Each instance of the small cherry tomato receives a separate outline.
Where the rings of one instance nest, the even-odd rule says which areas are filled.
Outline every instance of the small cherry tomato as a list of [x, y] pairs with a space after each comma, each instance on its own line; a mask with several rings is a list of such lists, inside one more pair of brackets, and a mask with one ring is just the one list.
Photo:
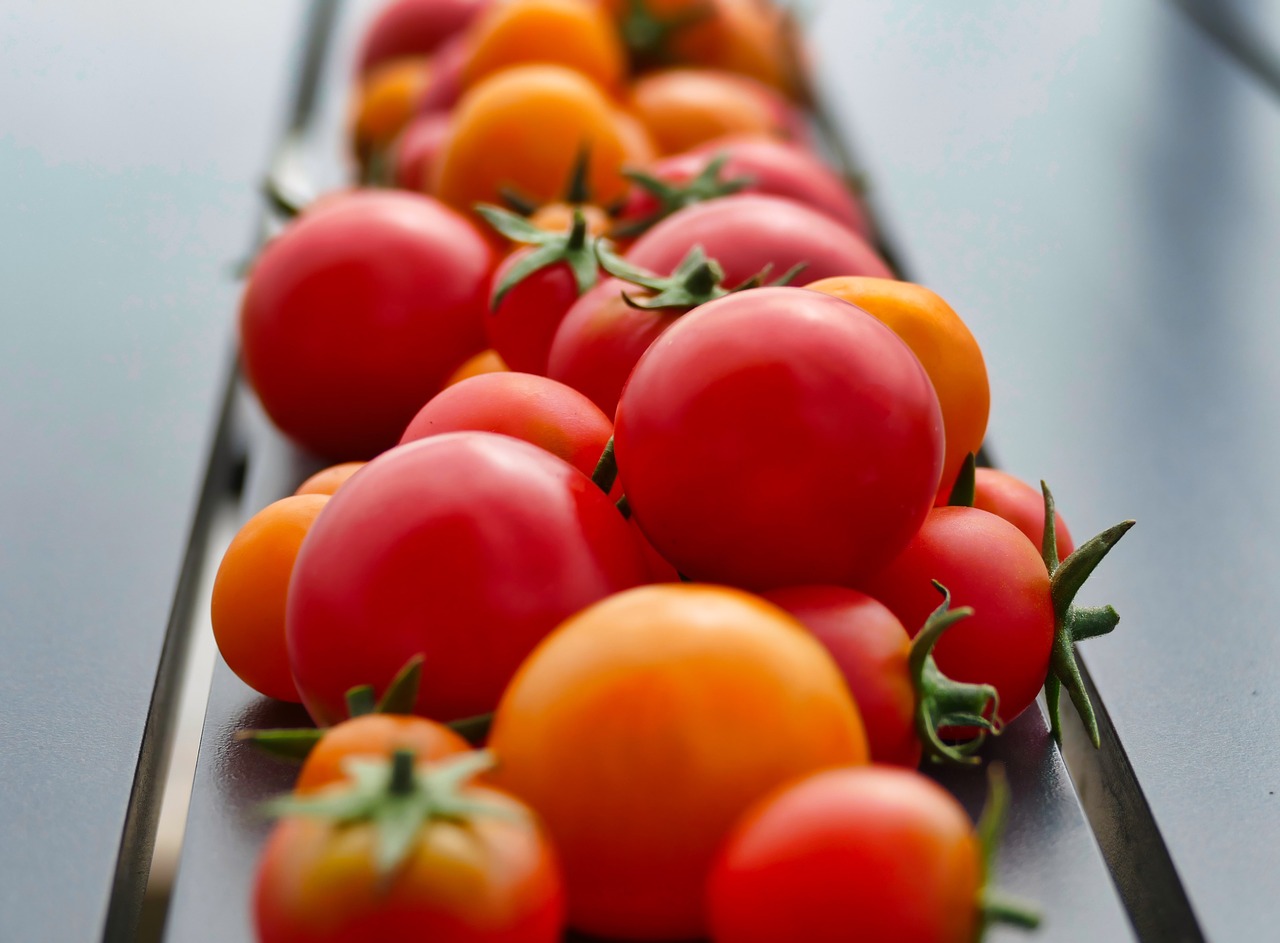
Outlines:
[[647, 570], [619, 512], [589, 478], [541, 448], [503, 435], [461, 431], [399, 446], [378, 457], [334, 495], [327, 513], [302, 546], [289, 590], [287, 628], [290, 662], [303, 701], [318, 726], [346, 717], [345, 692], [355, 685], [372, 684], [379, 692], [410, 658], [421, 653], [425, 659], [415, 713], [444, 721], [474, 716], [492, 710], [512, 673], [538, 641], [568, 615], [609, 594], [647, 581]]
[[392, 175], [396, 187], [416, 192], [423, 192], [427, 190], [433, 167], [448, 136], [450, 125], [449, 116], [438, 113], [419, 114], [408, 124], [393, 144], [393, 162]]
[[323, 208], [305, 213], [266, 247], [251, 273], [241, 307], [240, 332], [245, 374], [268, 415], [285, 434], [318, 455], [341, 459], [367, 458], [395, 444], [410, 419], [464, 360], [484, 348], [483, 314], [494, 261], [490, 248], [470, 222], [430, 197], [395, 191], [359, 191], [326, 200]]
[[402, 59], [385, 63], [372, 70], [362, 81], [353, 110], [351, 137], [355, 154], [362, 167], [368, 167], [371, 161], [381, 159], [394, 140], [409, 123], [418, 109], [418, 104], [430, 81], [431, 65], [424, 59]]
[[797, 288], [762, 288], [733, 294], [695, 309], [671, 326], [639, 361], [623, 391], [615, 421], [616, 454], [623, 487], [641, 529], [680, 572], [691, 578], [761, 589], [820, 583], [845, 585], [885, 565], [908, 542], [934, 501], [943, 453], [941, 414], [928, 376], [907, 346], [875, 318], [836, 298]]
[[468, 54], [462, 75], [463, 88], [469, 88], [487, 76], [514, 66], [532, 64], [556, 64], [575, 70], [610, 91], [619, 86], [626, 70], [626, 54], [612, 25], [606, 16], [589, 0], [509, 0], [491, 7], [474, 25], [467, 38]]
[[808, 633], [781, 610], [745, 593], [719, 587], [669, 584], [638, 589], [604, 600], [569, 619], [534, 652], [507, 689], [495, 717], [490, 744], [502, 761], [492, 779], [537, 810], [558, 850], [564, 870], [572, 926], [592, 935], [639, 940], [677, 940], [700, 937], [705, 931], [704, 888], [710, 863], [730, 826], [751, 802], [783, 781], [826, 766], [866, 763], [866, 742], [857, 711], [831, 659]]
[[343, 721], [326, 730], [307, 756], [299, 773], [293, 792], [300, 795], [315, 793], [328, 786], [346, 781], [349, 775], [345, 765], [351, 757], [385, 758], [398, 750], [412, 750], [418, 761], [429, 762], [468, 752], [471, 748], [465, 740], [446, 726], [421, 717], [378, 713], [370, 713]]
[[433, 397], [412, 420], [401, 438], [401, 444], [444, 433], [469, 430], [493, 432], [524, 440], [546, 450], [590, 477], [612, 434], [612, 422], [587, 397], [565, 385], [545, 377], [515, 372], [495, 372], [474, 377], [450, 387]]
[[364, 466], [366, 462], [348, 462], [328, 467], [314, 474], [305, 480], [295, 491], [295, 495], [313, 494], [330, 495], [335, 494], [339, 487]]
[[[1040, 491], [1012, 475], [995, 469], [981, 467], [976, 469], [974, 506], [994, 514], [1010, 522], [1026, 535], [1037, 549], [1042, 545], [1044, 529], [1044, 499]], [[1055, 513], [1056, 539], [1059, 561], [1064, 560], [1076, 548], [1061, 514]]]
[[359, 58], [359, 72], [364, 75], [382, 62], [405, 57], [430, 55], [449, 39], [464, 30], [478, 14], [491, 5], [492, 0], [391, 0], [367, 27]]
[[939, 399], [944, 422], [946, 450], [939, 494], [945, 500], [968, 453], [977, 452], [983, 442], [989, 414], [990, 392], [984, 358], [975, 338], [961, 319], [945, 301], [929, 289], [911, 283], [889, 279], [845, 276], [824, 279], [805, 286], [851, 302], [883, 322], [913, 350], [929, 375]]
[[467, 60], [468, 48], [465, 34], [459, 34], [443, 44], [431, 61], [432, 71], [427, 87], [418, 103], [419, 111], [424, 114], [450, 114], [462, 96], [462, 73]]
[[301, 542], [330, 498], [325, 494], [311, 494], [286, 497], [257, 512], [240, 530], [225, 551], [215, 578], [211, 601], [211, 625], [221, 655], [233, 672], [256, 691], [282, 701], [298, 702], [300, 698], [290, 671], [285, 640], [285, 608], [287, 592]]

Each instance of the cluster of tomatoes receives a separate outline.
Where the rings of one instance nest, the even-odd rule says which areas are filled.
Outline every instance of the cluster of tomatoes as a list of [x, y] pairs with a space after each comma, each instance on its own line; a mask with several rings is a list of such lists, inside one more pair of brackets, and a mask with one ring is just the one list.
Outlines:
[[611, 940], [972, 942], [989, 920], [1035, 921], [985, 885], [1005, 794], [999, 777], [977, 833], [954, 798], [915, 770], [923, 758], [964, 764], [1045, 688], [1055, 726], [1062, 686], [1092, 724], [1073, 645], [1115, 627], [1115, 610], [1074, 606], [1074, 594], [1131, 521], [1074, 548], [1049, 493], [973, 462], [986, 432], [989, 394], [982, 354], [965, 324], [936, 293], [896, 278], [873, 247], [864, 209], [809, 136], [802, 57], [787, 13], [761, 0], [394, 0], [373, 23], [364, 46], [351, 129], [364, 186], [320, 197], [267, 246], [251, 270], [240, 317], [244, 373], [276, 425], [305, 449], [339, 461], [251, 519], [229, 547], [215, 582], [212, 622], [225, 661], [256, 691], [307, 706], [317, 730], [258, 733], [261, 744], [307, 756], [257, 873], [256, 922], [262, 941], [559, 941], [567, 928]]

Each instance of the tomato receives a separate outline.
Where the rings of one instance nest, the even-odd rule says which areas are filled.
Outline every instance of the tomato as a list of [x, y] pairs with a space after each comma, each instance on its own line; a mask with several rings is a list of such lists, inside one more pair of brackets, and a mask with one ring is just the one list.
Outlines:
[[815, 943], [972, 943], [978, 936], [984, 871], [982, 849], [963, 807], [941, 786], [915, 772], [884, 767], [822, 771], [777, 790], [755, 804], [734, 829], [717, 860], [708, 885], [711, 938], [717, 943], [775, 943], [784, 939]]
[[[559, 943], [563, 929], [564, 893], [553, 852], [535, 821], [520, 803], [494, 790], [474, 785], [454, 785], [454, 770], [475, 755], [466, 754], [417, 771], [400, 767], [388, 776], [375, 762], [364, 761], [359, 786], [332, 787], [314, 796], [298, 797], [291, 805], [312, 811], [283, 818], [268, 838], [258, 865], [254, 896], [254, 915], [259, 943], [349, 943], [353, 941], [430, 940], [434, 943]], [[340, 796], [362, 800], [359, 813], [317, 815]], [[406, 815], [407, 808], [419, 811], [421, 818]], [[388, 835], [404, 842], [395, 846]]]
[[648, 573], [622, 518], [610, 500], [584, 475], [537, 446], [504, 436], [481, 432], [460, 432], [402, 445], [375, 459], [332, 498], [328, 510], [302, 547], [289, 591], [287, 628], [290, 662], [304, 704], [318, 725], [325, 726], [345, 716], [344, 693], [352, 686], [370, 683], [380, 690], [413, 655], [423, 654], [425, 661], [415, 713], [445, 721], [492, 711], [510, 676], [539, 639], [570, 614], [608, 594], [645, 582]]
[[615, 108], [605, 94], [587, 78], [562, 66], [534, 65], [511, 68], [486, 78], [467, 92], [454, 111], [453, 131], [437, 163], [433, 192], [451, 206], [468, 212], [476, 202], [501, 203], [502, 189], [509, 187], [538, 204], [556, 199], [584, 147], [589, 149], [589, 186], [596, 199], [604, 205], [620, 197], [627, 187], [620, 171], [630, 146], [615, 118]]
[[908, 348], [880, 322], [836, 298], [796, 288], [760, 288], [713, 301], [680, 318], [641, 358], [621, 395], [615, 422], [615, 446], [623, 487], [641, 529], [680, 572], [691, 578], [761, 589], [817, 583], [845, 585], [887, 563], [908, 542], [932, 504], [943, 453], [941, 415], [929, 378]]
[[500, 356], [491, 349], [487, 349], [465, 361], [446, 381], [445, 387], [452, 386], [470, 377], [488, 373], [503, 372], [509, 369]]
[[269, 416], [284, 433], [318, 455], [342, 459], [366, 458], [394, 444], [411, 418], [462, 361], [484, 348], [483, 315], [494, 260], [486, 242], [466, 219], [429, 197], [390, 191], [363, 191], [332, 198], [322, 210], [305, 213], [266, 247], [250, 275], [239, 317], [244, 372]]
[[466, 35], [460, 34], [445, 42], [432, 59], [432, 71], [428, 85], [418, 103], [419, 111], [424, 114], [450, 114], [463, 94], [462, 75], [467, 61], [469, 48]]
[[793, 106], [775, 90], [743, 76], [709, 70], [671, 69], [642, 77], [633, 84], [629, 101], [630, 109], [647, 129], [661, 154], [679, 154], [709, 141], [735, 134], [757, 134], [788, 138], [803, 137], [802, 122]]
[[724, 268], [726, 284], [735, 285], [750, 278], [769, 265], [775, 278], [800, 263], [805, 266], [798, 276], [805, 281], [858, 274], [891, 279], [893, 273], [863, 238], [823, 214], [790, 200], [772, 196], [750, 194], [730, 196], [689, 207], [655, 225], [635, 242], [625, 257], [631, 264], [662, 274], [670, 273], [693, 246], [699, 245]]
[[407, 126], [394, 143], [392, 175], [396, 187], [413, 191], [425, 191], [435, 163], [449, 133], [450, 122], [447, 115], [436, 113], [417, 115]]
[[432, 54], [447, 40], [463, 31], [478, 14], [491, 5], [492, 0], [391, 0], [367, 27], [359, 58], [359, 70], [363, 75], [382, 62], [399, 58]]
[[[977, 468], [975, 478], [975, 497], [974, 506], [994, 514], [1010, 522], [1026, 535], [1037, 549], [1042, 546], [1044, 527], [1044, 500], [1041, 492], [1012, 475], [992, 468]], [[1055, 514], [1056, 539], [1059, 561], [1064, 560], [1076, 548], [1061, 514]]]
[[[664, 158], [644, 168], [644, 174], [675, 189], [676, 200], [683, 196], [682, 188], [706, 172], [709, 164], [718, 159], [724, 160], [716, 178], [723, 183], [735, 182], [740, 185], [731, 192], [758, 193], [788, 198], [825, 214], [865, 237], [870, 237], [871, 226], [864, 210], [844, 180], [819, 159], [801, 147], [765, 136], [740, 135], [713, 140], [690, 151]], [[641, 185], [635, 185], [619, 215], [620, 228], [626, 229], [666, 215], [665, 208], [654, 194]], [[680, 201], [680, 205], [703, 201], [691, 194]]]
[[517, 372], [496, 372], [473, 377], [444, 390], [425, 405], [410, 423], [401, 439], [401, 444], [448, 432], [474, 430], [499, 433], [527, 441], [555, 455], [590, 478], [612, 434], [612, 422], [594, 404], [579, 392], [548, 378]]
[[300, 544], [329, 498], [319, 493], [282, 498], [258, 512], [242, 527], [225, 551], [216, 575], [211, 598], [211, 623], [220, 654], [234, 673], [257, 692], [283, 701], [298, 702], [300, 698], [289, 668], [285, 639], [285, 611], [286, 597]]
[[354, 104], [351, 135], [354, 152], [363, 167], [378, 159], [411, 120], [428, 85], [431, 65], [424, 59], [403, 59], [382, 64], [368, 74], [363, 81]]
[[990, 403], [989, 383], [982, 352], [967, 326], [945, 301], [927, 288], [906, 282], [880, 278], [838, 277], [815, 282], [806, 287], [833, 295], [860, 307], [887, 325], [903, 339], [921, 361], [939, 397], [945, 429], [946, 450], [939, 496], [946, 498], [967, 455], [978, 452], [986, 432]]
[[328, 729], [309, 753], [299, 773], [294, 792], [302, 795], [315, 793], [328, 786], [346, 781], [349, 777], [345, 765], [351, 757], [384, 758], [398, 750], [411, 749], [419, 761], [434, 761], [470, 751], [469, 743], [445, 726], [422, 717], [375, 713], [370, 713], [343, 721]]
[[309, 477], [295, 490], [294, 495], [303, 495], [314, 494], [331, 496], [343, 484], [366, 464], [365, 462], [349, 462], [327, 467]]
[[546, 204], [538, 208], [529, 218], [529, 222], [539, 229], [549, 232], [570, 232], [573, 226], [575, 212], [582, 212], [586, 221], [586, 233], [592, 236], [602, 236], [606, 234], [611, 225], [610, 217], [604, 209], [590, 204], [579, 204], [569, 203], [562, 200]]
[[680, 940], [704, 935], [704, 887], [711, 860], [732, 823], [751, 802], [786, 779], [831, 765], [866, 763], [866, 742], [857, 713], [836, 668], [819, 644], [785, 613], [755, 597], [722, 587], [667, 584], [638, 589], [609, 598], [574, 616], [541, 644], [510, 684], [495, 717], [489, 745], [502, 760], [492, 779], [537, 810], [557, 847], [564, 870], [572, 926], [590, 934], [632, 940]]
[[588, 0], [510, 0], [492, 7], [473, 27], [468, 37], [468, 56], [463, 71], [463, 88], [469, 88], [485, 77], [512, 66], [537, 63], [561, 65], [579, 72], [607, 90], [612, 90], [621, 84], [626, 68], [626, 55], [619, 38], [607, 17]]

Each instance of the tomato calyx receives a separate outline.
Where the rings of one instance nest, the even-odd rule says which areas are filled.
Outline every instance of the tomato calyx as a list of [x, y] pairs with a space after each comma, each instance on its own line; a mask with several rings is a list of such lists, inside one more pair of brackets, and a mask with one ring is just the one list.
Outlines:
[[[381, 699], [376, 699], [373, 685], [359, 685], [348, 690], [345, 695], [349, 718], [375, 713], [401, 715], [412, 714], [420, 684], [424, 658], [417, 654], [409, 660], [388, 685]], [[280, 758], [303, 761], [327, 731], [320, 728], [282, 728], [284, 729], [242, 730], [236, 734], [236, 740], [247, 740], [263, 751]]]
[[607, 495], [611, 492], [618, 474], [618, 467], [615, 452], [614, 438], [611, 434], [602, 452], [601, 456], [591, 477], [593, 482]]
[[970, 451], [965, 458], [948, 498], [947, 506], [954, 507], [974, 507], [976, 500], [976, 454]]
[[1030, 930], [1037, 928], [1042, 918], [1034, 905], [1005, 894], [989, 886], [995, 860], [1007, 816], [1009, 793], [1006, 775], [1002, 764], [992, 763], [988, 771], [988, 796], [977, 826], [977, 831], [981, 852], [981, 879], [978, 903], [980, 917], [974, 943], [980, 943], [987, 928], [996, 923], [1007, 924]]
[[1055, 631], [1045, 692], [1053, 737], [1061, 745], [1060, 698], [1064, 686], [1096, 749], [1100, 746], [1100, 737], [1095, 713], [1082, 677], [1075, 647], [1077, 642], [1107, 634], [1118, 625], [1119, 615], [1112, 606], [1086, 607], [1074, 605], [1075, 596], [1094, 569], [1136, 522], [1130, 519], [1114, 525], [1083, 544], [1059, 564], [1058, 559], [1054, 500], [1048, 486], [1041, 481], [1046, 516], [1041, 553], [1050, 577], [1050, 591], [1055, 619]]
[[372, 824], [376, 837], [374, 859], [380, 877], [391, 878], [408, 857], [422, 829], [437, 821], [465, 823], [482, 816], [510, 817], [520, 814], [511, 806], [467, 795], [464, 788], [475, 776], [494, 767], [494, 754], [484, 750], [456, 755], [432, 764], [417, 764], [414, 750], [397, 750], [389, 760], [347, 759], [343, 765], [351, 783], [309, 797], [287, 796], [268, 804], [267, 811], [274, 816], [304, 816], [331, 821], [343, 827], [361, 823]]
[[709, 2], [698, 3], [670, 17], [659, 17], [650, 9], [646, 0], [628, 0], [627, 9], [619, 24], [619, 30], [624, 43], [637, 67], [641, 69], [670, 63], [672, 58], [669, 47], [674, 37], [684, 30], [713, 16], [715, 7]]
[[654, 212], [642, 218], [621, 224], [615, 228], [615, 235], [628, 238], [640, 235], [673, 214], [692, 205], [736, 193], [755, 183], [755, 178], [745, 175], [721, 180], [721, 172], [731, 156], [722, 152], [713, 157], [698, 174], [683, 183], [667, 181], [641, 170], [624, 168], [623, 175], [640, 187], [656, 200], [658, 207]]
[[[916, 697], [915, 730], [927, 757], [934, 762], [948, 762], [963, 765], [976, 765], [981, 761], [974, 754], [982, 745], [989, 734], [998, 735], [1002, 728], [997, 690], [991, 685], [960, 682], [948, 677], [937, 666], [931, 652], [937, 642], [949, 628], [974, 613], [971, 607], [950, 608], [951, 594], [940, 582], [932, 582], [943, 598], [941, 604], [930, 615], [911, 645], [908, 665]], [[978, 734], [959, 744], [944, 743], [938, 730], [948, 727], [978, 727]], [[992, 717], [985, 716], [989, 707]]]
[[615, 257], [607, 240], [589, 235], [586, 217], [580, 207], [574, 209], [572, 226], [568, 232], [550, 232], [542, 229], [523, 217], [493, 205], [477, 204], [474, 209], [498, 232], [512, 241], [537, 247], [515, 265], [495, 288], [490, 299], [490, 310], [496, 309], [511, 290], [534, 273], [558, 263], [564, 263], [572, 273], [579, 296], [595, 285], [599, 274], [599, 259]]

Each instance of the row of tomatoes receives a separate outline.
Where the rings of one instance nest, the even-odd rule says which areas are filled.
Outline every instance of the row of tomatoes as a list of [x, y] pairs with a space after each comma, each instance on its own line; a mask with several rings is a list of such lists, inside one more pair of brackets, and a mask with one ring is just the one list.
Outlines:
[[[252, 269], [240, 315], [244, 373], [280, 430], [314, 453], [342, 460], [251, 519], [226, 552], [213, 593], [213, 629], [227, 664], [260, 693], [304, 703], [321, 731], [262, 734], [264, 744], [304, 746], [309, 758], [259, 867], [257, 930], [264, 941], [363, 940], [404, 932], [441, 940], [556, 940], [564, 927], [624, 939], [969, 941], [991, 920], [1032, 921], [984, 885], [1004, 794], [998, 779], [979, 836], [951, 796], [913, 771], [923, 756], [962, 763], [1046, 688], [1055, 727], [1062, 686], [1091, 723], [1073, 643], [1115, 627], [1115, 611], [1072, 604], [1081, 583], [1132, 522], [1074, 548], [1049, 494], [972, 462], [985, 434], [990, 394], [980, 348], [961, 319], [936, 293], [896, 279], [870, 244], [862, 206], [805, 138], [803, 71], [786, 15], [761, 0], [396, 0], [374, 21], [364, 47], [352, 129], [363, 177], [419, 192], [361, 188], [322, 196], [268, 245]], [[488, 746], [473, 753], [447, 724]]]

